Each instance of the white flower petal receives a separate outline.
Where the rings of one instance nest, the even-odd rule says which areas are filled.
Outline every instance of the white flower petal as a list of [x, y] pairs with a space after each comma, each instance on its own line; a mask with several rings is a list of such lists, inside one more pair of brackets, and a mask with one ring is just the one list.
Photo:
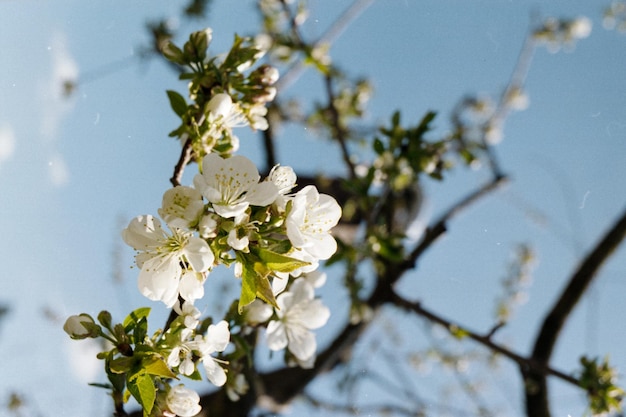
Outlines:
[[292, 294], [293, 299], [292, 302], [294, 304], [298, 304], [312, 300], [313, 300], [314, 296], [314, 289], [312, 285], [303, 278], [299, 278], [294, 281], [288, 291]]
[[287, 336], [289, 340], [288, 350], [301, 361], [305, 361], [315, 354], [316, 348], [317, 348], [316, 343], [315, 335], [304, 327], [298, 326], [289, 326], [287, 329]]
[[210, 325], [207, 331], [205, 339], [208, 345], [208, 349], [212, 352], [221, 352], [225, 350], [230, 341], [230, 333], [228, 327], [228, 323], [223, 320], [214, 325]]
[[212, 357], [203, 358], [203, 363], [207, 378], [210, 382], [219, 387], [224, 385], [227, 379], [226, 374], [224, 370]]
[[242, 215], [249, 206], [249, 202], [241, 202], [233, 204], [213, 204], [213, 208], [217, 214], [224, 218], [231, 218], [236, 217]]
[[231, 97], [228, 94], [222, 93], [214, 95], [207, 105], [207, 110], [215, 117], [227, 117], [231, 111], [233, 104]]
[[189, 239], [187, 244], [183, 250], [185, 256], [189, 262], [193, 270], [197, 272], [204, 272], [211, 268], [213, 265], [215, 258], [207, 242], [200, 238], [191, 236]]
[[182, 385], [179, 385], [172, 388], [168, 393], [166, 399], [166, 403], [169, 410], [180, 417], [193, 417], [201, 411], [201, 406], [199, 405], [200, 397], [196, 392], [190, 389], [186, 388]]
[[166, 235], [162, 228], [159, 220], [150, 215], [146, 215], [142, 216], [138, 216], [132, 219], [127, 228], [122, 231], [122, 237], [125, 243], [137, 250], [146, 250], [159, 246], [161, 241], [166, 238]]
[[[182, 276], [179, 285], [179, 292], [181, 297], [186, 301], [185, 305], [203, 297], [204, 295], [204, 278], [202, 274], [191, 271], [186, 271]], [[189, 323], [193, 323], [191, 320]], [[184, 321], [187, 323], [187, 320]]]
[[305, 327], [309, 329], [316, 329], [325, 325], [330, 317], [330, 310], [317, 298], [306, 303], [302, 308], [298, 317], [300, 319], [300, 323]]
[[179, 279], [181, 274], [181, 269], [177, 260], [168, 259], [164, 259], [160, 257], [156, 257], [144, 262], [142, 269], [139, 274], [138, 281], [138, 288], [142, 295], [152, 300], [161, 301], [169, 307], [173, 306], [177, 300], [178, 296]]
[[193, 224], [197, 223], [204, 209], [204, 203], [202, 199], [202, 194], [197, 190], [193, 188], [184, 186], [177, 186], [166, 191], [163, 196], [162, 205], [158, 212], [162, 219], [172, 228], [188, 228]]
[[185, 358], [179, 366], [179, 371], [184, 375], [188, 376], [194, 373], [195, 369], [195, 366], [192, 360], [188, 358]]
[[284, 325], [279, 321], [270, 321], [267, 328], [266, 334], [266, 338], [269, 349], [274, 351], [278, 351], [284, 349], [288, 344], [288, 340], [286, 330]]
[[264, 302], [256, 298], [252, 303], [245, 307], [245, 311], [246, 315], [245, 316], [247, 322], [254, 325], [256, 324], [263, 323], [270, 319], [273, 313], [273, 308]]
[[255, 206], [266, 206], [271, 204], [275, 201], [277, 196], [279, 195], [279, 191], [276, 185], [272, 182], [261, 182], [250, 188], [245, 198], [248, 203]]

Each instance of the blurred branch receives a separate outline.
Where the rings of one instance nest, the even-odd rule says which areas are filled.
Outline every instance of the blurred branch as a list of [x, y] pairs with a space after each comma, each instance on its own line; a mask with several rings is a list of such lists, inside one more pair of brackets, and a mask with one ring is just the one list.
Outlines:
[[328, 110], [330, 114], [330, 121], [334, 138], [338, 141], [340, 147], [343, 160], [347, 167], [350, 179], [356, 178], [355, 165], [351, 158], [347, 145], [348, 133], [346, 128], [342, 125], [340, 115], [335, 103], [335, 96], [333, 90], [333, 78], [330, 74], [325, 77], [325, 84], [328, 103]]
[[322, 410], [335, 413], [341, 413], [349, 415], [370, 415], [374, 414], [381, 415], [404, 415], [412, 417], [426, 416], [423, 410], [424, 407], [417, 411], [414, 409], [392, 404], [369, 404], [357, 406], [335, 403], [329, 401], [317, 399], [306, 393], [303, 397], [308, 403]]
[[[325, 43], [332, 44], [354, 20], [372, 4], [375, 0], [355, 0], [333, 23], [325, 33], [316, 41], [312, 44], [312, 48]], [[288, 88], [300, 77], [305, 68], [305, 64], [299, 60], [284, 73], [275, 86], [279, 92]]]
[[486, 335], [481, 335], [442, 317], [435, 313], [423, 307], [420, 302], [409, 301], [393, 291], [390, 301], [395, 305], [403, 310], [415, 313], [427, 319], [444, 327], [449, 333], [458, 338], [462, 338], [466, 337], [477, 342], [491, 350], [492, 352], [500, 354], [512, 360], [521, 366], [529, 368], [542, 375], [549, 375], [557, 377], [565, 381], [578, 386], [579, 384], [577, 379], [573, 377], [537, 361], [533, 358], [527, 358], [520, 355], [503, 346], [496, 343], [491, 339], [491, 332]]
[[[586, 292], [593, 279], [601, 267], [621, 243], [626, 236], [626, 210], [613, 225], [595, 247], [591, 250], [570, 279], [566, 287], [544, 320], [535, 342], [531, 358], [534, 363], [544, 366], [548, 363], [563, 326], [578, 302]], [[526, 409], [528, 417], [549, 417], [548, 390], [545, 374], [522, 365], [521, 369], [526, 381]]]

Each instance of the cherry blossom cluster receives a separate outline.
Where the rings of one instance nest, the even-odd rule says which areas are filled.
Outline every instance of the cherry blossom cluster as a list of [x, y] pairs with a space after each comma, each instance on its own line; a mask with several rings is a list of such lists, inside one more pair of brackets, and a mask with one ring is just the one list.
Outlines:
[[[139, 269], [138, 286], [140, 292], [151, 300], [160, 301], [175, 312], [173, 321], [164, 329], [147, 336], [147, 308], [134, 311], [121, 325], [112, 325], [109, 313], [103, 312], [98, 316], [99, 324], [87, 314], [69, 317], [64, 328], [73, 339], [102, 337], [112, 343], [114, 349], [102, 353], [110, 379], [119, 374], [125, 375], [129, 394], [136, 397], [148, 415], [193, 416], [199, 411], [198, 394], [183, 385], [170, 386], [171, 379], [181, 376], [201, 380], [201, 370], [214, 386], [224, 387], [234, 400], [247, 390], [247, 380], [228, 367], [227, 352], [231, 337], [229, 321], [225, 320], [203, 327], [195, 301], [203, 297], [210, 271], [221, 264], [232, 268], [234, 276], [241, 280], [241, 295], [238, 302], [239, 330], [265, 327], [267, 347], [273, 351], [285, 350], [288, 363], [305, 367], [313, 366], [317, 347], [314, 330], [326, 324], [331, 312], [315, 295], [315, 290], [325, 282], [326, 276], [317, 270], [320, 261], [328, 259], [336, 252], [337, 244], [330, 232], [341, 216], [341, 208], [332, 197], [321, 193], [312, 185], [295, 192], [296, 176], [290, 167], [276, 166], [263, 181], [254, 163], [242, 155], [224, 158], [212, 152], [203, 158], [199, 173], [194, 177], [192, 186], [178, 186], [165, 191], [158, 216], [144, 215], [134, 217], [122, 232], [123, 241], [136, 250], [135, 262]], [[156, 388], [154, 398], [144, 396], [152, 387]], [[146, 364], [143, 370], [135, 370], [136, 363]], [[143, 371], [143, 380], [134, 375]]]
[[[162, 48], [166, 58], [185, 69], [180, 79], [188, 79], [190, 103], [175, 91], [167, 91], [171, 107], [181, 120], [181, 125], [169, 136], [177, 136], [198, 165], [199, 171], [190, 185], [178, 185], [164, 192], [157, 216], [148, 214], [135, 217], [122, 232], [124, 242], [136, 250], [135, 263], [139, 270], [138, 289], [148, 299], [161, 302], [172, 311], [164, 328], [148, 335], [148, 307], [135, 310], [121, 323], [113, 325], [110, 313], [102, 311], [95, 320], [87, 314], [71, 316], [63, 328], [73, 339], [102, 338], [110, 342], [109, 350], [101, 353], [116, 406], [133, 396], [142, 406], [146, 416], [194, 416], [201, 410], [198, 394], [182, 384], [172, 385], [172, 381], [181, 377], [198, 380], [205, 378], [217, 387], [223, 387], [233, 401], [247, 391], [248, 384], [237, 363], [239, 345], [231, 342], [231, 330], [245, 334], [255, 329], [265, 328], [267, 347], [273, 351], [285, 350], [286, 361], [306, 368], [313, 366], [317, 347], [314, 330], [326, 324], [331, 313], [315, 295], [315, 290], [325, 282], [325, 275], [317, 272], [320, 261], [329, 259], [337, 250], [337, 243], [330, 233], [341, 217], [341, 208], [332, 196], [320, 194], [314, 185], [297, 190], [297, 178], [292, 168], [276, 165], [263, 180], [254, 162], [234, 153], [240, 145], [233, 128], [246, 126], [261, 130], [268, 128], [265, 105], [275, 97], [278, 71], [267, 64], [249, 69], [265, 52], [261, 42], [237, 37], [226, 57], [209, 57], [207, 51], [212, 38], [212, 30], [192, 32], [188, 42], [179, 48], [170, 42]], [[229, 267], [241, 284], [240, 297], [222, 320], [202, 319], [194, 303], [203, 297], [211, 270], [221, 265]], [[253, 346], [242, 348], [248, 352]]]
[[159, 214], [165, 225], [157, 218], [151, 215], [136, 216], [122, 232], [123, 240], [137, 251], [136, 264], [140, 269], [138, 284], [140, 292], [149, 299], [161, 301], [168, 307], [172, 307], [181, 299], [191, 304], [204, 295], [204, 284], [210, 270], [218, 264], [234, 265], [234, 274], [242, 280], [241, 309], [258, 297], [276, 306], [272, 286], [286, 288], [289, 274], [295, 276], [317, 269], [320, 260], [328, 259], [336, 251], [337, 245], [329, 230], [338, 223], [342, 210], [332, 197], [322, 194], [313, 186], [308, 186], [295, 193], [290, 193], [296, 185], [296, 176], [290, 167], [276, 166], [262, 182], [255, 164], [244, 156], [238, 155], [225, 159], [215, 154], [208, 154], [203, 159], [200, 172], [193, 180], [193, 186], [177, 186], [165, 192]]
[[592, 23], [589, 18], [582, 16], [572, 19], [558, 19], [550, 17], [545, 20], [542, 25], [533, 32], [533, 39], [538, 43], [546, 45], [549, 51], [553, 53], [557, 52], [563, 47], [569, 50], [573, 49], [577, 40], [586, 38], [591, 34], [592, 28]]

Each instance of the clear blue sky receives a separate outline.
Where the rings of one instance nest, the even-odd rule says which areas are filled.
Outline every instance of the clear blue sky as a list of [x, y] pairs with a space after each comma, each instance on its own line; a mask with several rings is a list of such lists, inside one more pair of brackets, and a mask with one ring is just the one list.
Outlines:
[[[135, 65], [81, 85], [71, 99], [60, 98], [61, 76], [83, 75], [110, 63], [133, 56], [147, 39], [145, 21], [179, 13], [175, 2], [155, 1], [110, 2], [5, 0], [0, 3], [0, 225], [5, 236], [0, 242], [0, 303], [10, 305], [10, 315], [0, 323], [1, 404], [11, 390], [21, 393], [45, 416], [104, 416], [108, 399], [103, 391], [86, 386], [85, 379], [103, 378], [98, 374], [78, 376], [71, 366], [79, 362], [78, 343], [69, 341], [60, 326], [68, 314], [109, 309], [119, 318], [133, 308], [151, 304], [158, 318], [161, 306], [142, 298], [136, 291], [136, 270], [129, 269], [133, 253], [122, 245], [118, 232], [135, 214], [156, 213], [177, 157], [178, 144], [166, 136], [177, 125], [164, 91], [186, 89], [166, 66], [156, 61]], [[449, 112], [460, 97], [473, 92], [497, 96], [509, 78], [525, 36], [531, 12], [559, 17], [589, 16], [594, 31], [570, 53], [537, 50], [527, 81], [530, 109], [511, 115], [497, 153], [514, 182], [504, 191], [480, 204], [451, 224], [451, 233], [430, 251], [415, 274], [402, 283], [407, 292], [445, 316], [482, 332], [490, 328], [499, 283], [515, 243], [532, 243], [539, 257], [529, 298], [499, 339], [526, 354], [539, 323], [582, 254], [592, 245], [626, 205], [626, 36], [602, 29], [601, 14], [609, 0], [517, 1], [378, 0], [346, 30], [330, 51], [335, 61], [351, 74], [373, 77], [375, 90], [370, 109], [370, 123], [383, 121], [399, 108], [405, 120], [416, 120], [428, 110], [438, 110], [437, 131], [445, 133]], [[626, 303], [626, 249], [621, 249], [607, 266], [567, 327], [555, 354], [553, 366], [568, 372], [576, 367], [579, 354], [608, 355], [626, 373]], [[328, 150], [305, 132], [290, 128], [280, 140], [279, 162], [306, 174], [329, 169]], [[250, 1], [217, 1], [207, 24], [214, 28], [214, 52], [223, 52], [236, 32], [247, 34], [257, 29]], [[458, 170], [442, 185], [427, 183], [427, 210], [435, 216], [470, 187], [485, 179], [485, 173]], [[311, 1], [312, 11], [304, 33], [318, 37], [351, 2]], [[556, 384], [555, 416], [580, 415], [582, 400], [578, 392]], [[316, 97], [319, 85], [306, 74], [287, 93]], [[241, 152], [260, 161], [258, 137], [241, 134]], [[519, 408], [518, 373], [506, 367], [512, 404]], [[329, 296], [328, 302], [340, 324], [341, 300]], [[112, 276], [119, 268], [125, 281], [114, 285]], [[198, 22], [187, 29], [200, 29], [205, 25]]]

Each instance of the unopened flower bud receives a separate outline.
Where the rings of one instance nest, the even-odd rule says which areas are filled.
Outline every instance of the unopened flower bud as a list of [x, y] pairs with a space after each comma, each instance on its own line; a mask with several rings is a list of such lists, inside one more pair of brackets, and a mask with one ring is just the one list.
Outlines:
[[278, 81], [279, 77], [279, 71], [275, 67], [268, 65], [262, 65], [258, 70], [261, 76], [260, 81], [264, 84], [269, 86], [274, 84]]
[[207, 111], [211, 114], [216, 118], [220, 116], [225, 117], [230, 114], [233, 103], [231, 98], [228, 94], [220, 93], [213, 96], [207, 105]]
[[100, 326], [96, 324], [93, 318], [87, 314], [82, 314], [69, 316], [63, 327], [64, 331], [73, 339], [97, 338], [101, 331]]
[[212, 29], [208, 28], [200, 31], [193, 32], [190, 36], [189, 40], [184, 46], [184, 51], [187, 56], [194, 61], [199, 62], [203, 61], [205, 59], [207, 50], [210, 43], [212, 39]]
[[181, 384], [172, 388], [168, 393], [166, 399], [166, 403], [169, 410], [176, 415], [182, 417], [189, 417], [194, 416], [200, 412], [201, 408], [199, 404], [200, 398], [198, 394], [194, 391], [185, 387]]

